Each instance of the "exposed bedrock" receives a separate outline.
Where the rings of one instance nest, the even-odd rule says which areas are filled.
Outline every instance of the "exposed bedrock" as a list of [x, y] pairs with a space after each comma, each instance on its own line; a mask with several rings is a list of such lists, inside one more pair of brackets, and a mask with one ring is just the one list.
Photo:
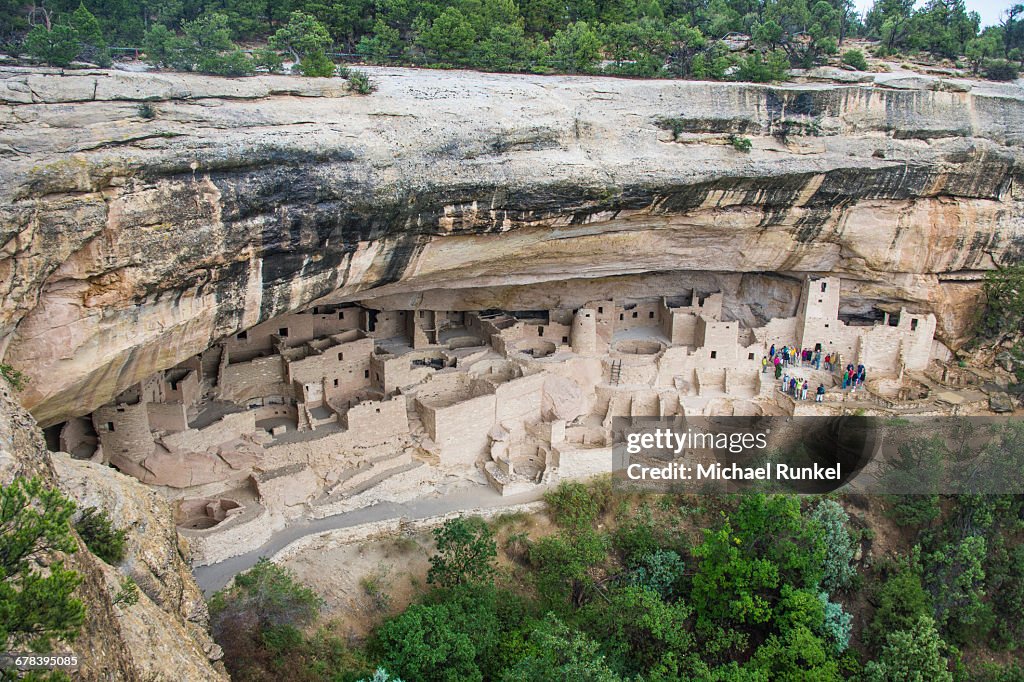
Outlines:
[[[32, 377], [22, 399], [44, 425], [89, 412], [128, 386], [260, 321], [322, 299], [366, 300], [401, 308], [443, 299], [445, 309], [548, 308], [551, 300], [577, 306], [603, 287], [621, 297], [657, 296], [692, 287], [724, 290], [730, 315], [748, 323], [793, 309], [800, 277], [809, 272], [842, 276], [845, 314], [870, 316], [875, 308], [900, 305], [939, 316], [939, 337], [952, 348], [965, 341], [984, 270], [1024, 257], [1024, 92], [1016, 86], [975, 83], [969, 92], [891, 89], [870, 84], [789, 86], [497, 75], [389, 69], [373, 70], [380, 89], [371, 96], [349, 96], [337, 80], [265, 77], [237, 80], [178, 75], [93, 72], [64, 75], [0, 69], [0, 321], [4, 359]], [[752, 138], [752, 152], [737, 152], [727, 141], [731, 132]]]

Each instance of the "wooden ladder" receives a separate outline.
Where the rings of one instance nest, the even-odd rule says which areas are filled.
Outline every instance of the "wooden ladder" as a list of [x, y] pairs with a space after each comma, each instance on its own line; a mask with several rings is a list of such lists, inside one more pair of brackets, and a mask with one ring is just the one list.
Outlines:
[[611, 383], [615, 384], [619, 384], [620, 379], [621, 375], [621, 360], [617, 359], [613, 361], [610, 370], [610, 377]]

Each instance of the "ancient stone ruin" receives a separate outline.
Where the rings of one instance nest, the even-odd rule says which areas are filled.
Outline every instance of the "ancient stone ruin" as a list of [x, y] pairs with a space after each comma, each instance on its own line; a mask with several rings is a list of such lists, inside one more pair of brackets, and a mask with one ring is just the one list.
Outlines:
[[[479, 469], [501, 494], [520, 493], [540, 484], [611, 470], [611, 417], [734, 414], [813, 414], [859, 397], [841, 389], [839, 377], [847, 364], [864, 365], [871, 380], [859, 399], [893, 409], [909, 397], [902, 383], [935, 384], [925, 372], [949, 358], [935, 339], [936, 317], [902, 310], [875, 323], [849, 323], [839, 317], [842, 282], [836, 277], [809, 277], [804, 281], [797, 314], [751, 328], [723, 317], [723, 294], [692, 291], [689, 295], [643, 299], [590, 301], [580, 308], [531, 311], [380, 310], [352, 303], [319, 305], [257, 324], [175, 367], [147, 378], [88, 416], [68, 420], [59, 429], [60, 449], [106, 463], [149, 484], [165, 487], [177, 500], [180, 532], [201, 539], [250, 524], [257, 528], [265, 514], [294, 516], [311, 512], [325, 515], [337, 502], [418, 467], [462, 475]], [[831, 356], [832, 368], [797, 361], [788, 372], [829, 389], [821, 404], [782, 393], [774, 374], [762, 366], [771, 349], [786, 346]]]

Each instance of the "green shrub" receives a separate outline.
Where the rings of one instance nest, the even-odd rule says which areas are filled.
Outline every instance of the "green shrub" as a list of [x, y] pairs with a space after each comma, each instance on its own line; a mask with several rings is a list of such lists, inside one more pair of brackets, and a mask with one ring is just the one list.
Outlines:
[[327, 55], [321, 50], [314, 50], [306, 55], [298, 65], [297, 68], [300, 74], [307, 77], [332, 77], [335, 73], [335, 65]]
[[636, 568], [631, 572], [630, 581], [634, 584], [643, 586], [656, 592], [662, 599], [672, 600], [681, 595], [685, 568], [682, 558], [675, 551], [658, 549], [652, 552], [638, 556], [636, 563]]
[[348, 71], [347, 78], [349, 90], [358, 94], [366, 95], [376, 90], [376, 85], [365, 72], [353, 69]]
[[822, 501], [809, 513], [809, 518], [820, 526], [824, 534], [825, 547], [824, 572], [821, 585], [829, 594], [833, 594], [838, 590], [848, 587], [856, 574], [856, 570], [852, 563], [856, 550], [855, 543], [848, 528], [849, 516], [839, 503], [827, 499]]
[[1019, 70], [1018, 66], [1006, 60], [1001, 59], [988, 61], [985, 65], [983, 70], [984, 78], [995, 81], [1015, 81], [1019, 76]]
[[540, 598], [547, 608], [561, 612], [572, 606], [577, 607], [587, 602], [593, 597], [597, 583], [597, 570], [607, 559], [609, 544], [606, 536], [588, 528], [579, 528], [572, 531], [563, 531], [556, 535], [542, 538], [529, 547], [529, 563], [534, 570], [535, 582]]
[[299, 627], [310, 624], [319, 611], [321, 600], [312, 590], [298, 582], [291, 571], [262, 557], [253, 568], [235, 577], [233, 586], [215, 594], [210, 600], [211, 624], [215, 633], [223, 633], [227, 630], [238, 631], [261, 631], [273, 626], [289, 625]]
[[119, 589], [113, 600], [113, 604], [128, 607], [136, 605], [140, 597], [139, 589], [136, 582], [130, 576], [126, 576], [119, 582]]
[[752, 148], [752, 141], [746, 137], [735, 135], [730, 135], [728, 139], [732, 147], [736, 150], [747, 154]]
[[911, 628], [920, 618], [931, 614], [931, 601], [924, 589], [919, 575], [908, 567], [887, 579], [878, 591], [876, 610], [870, 624], [865, 631], [867, 641], [877, 645], [884, 642], [886, 636], [890, 633]]
[[437, 553], [430, 557], [431, 566], [428, 572], [428, 583], [447, 587], [451, 587], [462, 584], [479, 584], [489, 581], [494, 572], [493, 561], [497, 554], [497, 548], [492, 531], [480, 517], [459, 517], [447, 521], [433, 532], [437, 547]]
[[138, 113], [141, 118], [148, 120], [156, 118], [157, 114], [156, 110], [150, 102], [144, 102], [138, 106]]
[[766, 82], [782, 81], [786, 79], [790, 64], [789, 59], [785, 52], [781, 50], [775, 50], [764, 56], [758, 52], [754, 52], [740, 59], [737, 63], [738, 70], [735, 75], [735, 81]]
[[31, 56], [49, 65], [63, 67], [68, 66], [79, 54], [81, 47], [77, 30], [71, 26], [61, 25], [56, 25], [49, 29], [39, 23], [27, 35], [24, 41], [24, 49]]
[[283, 60], [280, 54], [276, 50], [269, 48], [257, 49], [253, 54], [253, 63], [256, 68], [260, 68], [270, 73], [280, 73], [283, 69]]
[[106, 512], [90, 506], [84, 510], [81, 516], [74, 524], [76, 530], [90, 551], [105, 562], [112, 565], [120, 563], [124, 559], [127, 531], [114, 528], [110, 519]]
[[680, 136], [686, 131], [686, 124], [682, 119], [670, 117], [666, 117], [664, 118], [660, 118], [655, 121], [656, 125], [660, 128], [672, 132], [672, 140], [678, 140]]
[[1024, 544], [1019, 544], [1012, 548], [1007, 548], [1003, 542], [999, 542], [992, 553], [989, 564], [986, 569], [992, 604], [996, 617], [995, 633], [996, 645], [1010, 648], [1024, 648], [1024, 623], [1020, 617], [1024, 610]]
[[220, 54], [208, 54], [201, 57], [196, 64], [196, 70], [203, 73], [227, 77], [233, 77], [248, 76], [254, 73], [255, 66], [252, 60], [241, 50], [236, 49]]
[[852, 49], [843, 53], [842, 58], [842, 62], [860, 71], [867, 71], [869, 67], [864, 55], [862, 51], [858, 49]]
[[568, 528], [581, 528], [591, 525], [597, 518], [603, 509], [604, 501], [592, 489], [582, 483], [569, 481], [563, 481], [558, 487], [545, 493], [544, 499], [548, 506], [553, 519], [558, 525]]
[[924, 616], [911, 625], [909, 629], [890, 632], [878, 660], [870, 662], [865, 666], [864, 681], [869, 682], [911, 682], [915, 680], [927, 680], [931, 682], [953, 682], [946, 656], [948, 646], [942, 641], [931, 618]]
[[16, 391], [22, 391], [29, 381], [25, 374], [8, 364], [0, 363], [0, 374], [11, 386]]
[[949, 542], [922, 556], [923, 578], [926, 589], [931, 593], [936, 619], [940, 625], [944, 626], [947, 633], [955, 629], [961, 638], [971, 630], [965, 626], [977, 625], [984, 615], [985, 607], [983, 603], [985, 576], [983, 561], [987, 555], [987, 543], [985, 538], [979, 535], [970, 535], [957, 542]]
[[378, 653], [380, 663], [387, 669], [407, 680], [422, 682], [481, 682], [500, 638], [501, 622], [501, 602], [506, 598], [492, 589], [461, 586], [453, 589], [439, 590], [428, 603], [415, 604], [399, 615], [383, 623], [378, 629], [372, 647]]

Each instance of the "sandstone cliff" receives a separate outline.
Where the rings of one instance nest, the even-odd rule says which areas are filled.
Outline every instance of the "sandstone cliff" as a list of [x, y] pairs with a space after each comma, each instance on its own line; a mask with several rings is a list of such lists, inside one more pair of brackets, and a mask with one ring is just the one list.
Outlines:
[[[62, 488], [80, 507], [95, 506], [109, 512], [116, 526], [129, 529], [125, 562], [114, 568], [90, 553], [80, 541], [79, 551], [67, 558], [70, 566], [84, 578], [76, 594], [87, 606], [86, 621], [79, 637], [69, 648], [81, 657], [82, 666], [74, 678], [85, 681], [186, 680], [209, 681], [227, 680], [227, 675], [209, 660], [222, 655], [206, 631], [207, 613], [205, 604], [186, 563], [187, 548], [179, 545], [168, 504], [146, 486], [109, 468], [71, 459], [67, 455], [48, 453], [34, 419], [16, 404], [4, 381], [0, 380], [0, 486], [17, 476], [40, 476], [48, 485]], [[141, 588], [138, 603], [130, 606], [113, 603], [123, 577], [131, 576]]]
[[[238, 79], [96, 71], [62, 74], [0, 70], [0, 328], [4, 359], [32, 376], [23, 400], [44, 425], [89, 412], [129, 385], [259, 321], [322, 299], [377, 299], [382, 306], [444, 300], [448, 309], [581, 304], [593, 290], [637, 291], [649, 296], [708, 281], [725, 291], [731, 316], [743, 319], [787, 311], [803, 273], [839, 273], [850, 315], [888, 304], [937, 313], [940, 338], [951, 347], [963, 343], [982, 271], [1024, 255], [1024, 95], [1018, 86], [884, 78], [875, 83], [763, 86], [744, 84], [524, 76], [386, 69], [371, 72], [380, 89], [371, 96], [350, 96], [337, 81], [278, 77]], [[727, 144], [730, 133], [751, 137], [754, 148], [746, 154]]]

